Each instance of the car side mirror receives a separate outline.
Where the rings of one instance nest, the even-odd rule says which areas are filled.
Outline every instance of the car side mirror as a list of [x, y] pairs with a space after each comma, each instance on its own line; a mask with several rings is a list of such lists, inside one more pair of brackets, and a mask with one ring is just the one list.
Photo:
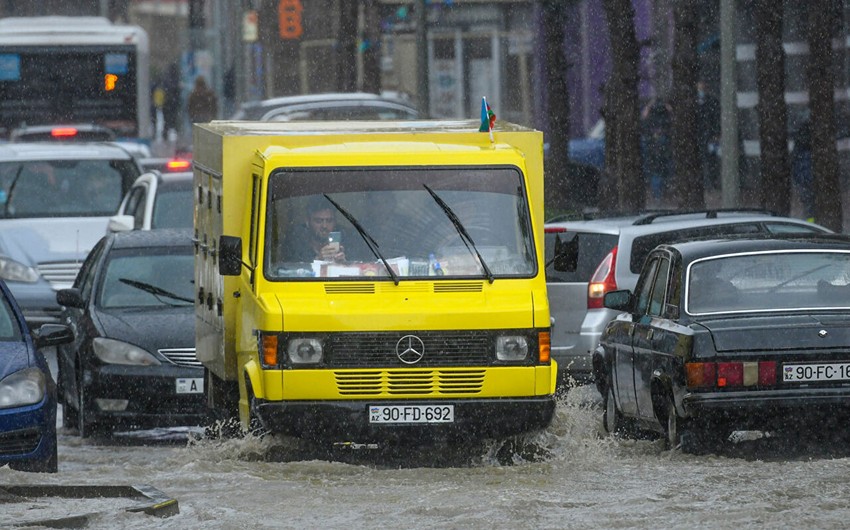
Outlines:
[[61, 324], [44, 324], [34, 332], [35, 344], [37, 348], [41, 348], [51, 346], [72, 342], [75, 338], [72, 330], [69, 326]]
[[81, 309], [85, 307], [85, 302], [83, 299], [79, 289], [75, 288], [68, 288], [57, 291], [56, 296], [57, 303], [62, 306], [68, 307], [79, 308]]
[[625, 312], [632, 312], [634, 307], [634, 297], [629, 290], [618, 290], [609, 292], [604, 295], [603, 302], [604, 307], [618, 311]]
[[219, 269], [219, 273], [224, 276], [238, 276], [241, 274], [242, 262], [242, 238], [235, 236], [229, 236], [221, 235], [219, 242], [219, 258], [218, 263]]
[[569, 241], [565, 242], [561, 239], [560, 235], [556, 235], [555, 242], [553, 265], [554, 270], [561, 272], [572, 272], [576, 270], [578, 257], [578, 237], [574, 237]]
[[110, 232], [120, 232], [131, 231], [134, 226], [134, 217], [130, 215], [115, 215], [110, 218], [106, 229]]

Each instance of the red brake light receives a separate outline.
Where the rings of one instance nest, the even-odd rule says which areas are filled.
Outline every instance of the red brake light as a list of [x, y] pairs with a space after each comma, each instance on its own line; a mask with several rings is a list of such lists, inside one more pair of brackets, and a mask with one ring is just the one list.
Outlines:
[[51, 131], [51, 136], [55, 138], [64, 138], [76, 136], [78, 133], [78, 129], [71, 127], [64, 127], [60, 128], [53, 128]]
[[718, 386], [718, 388], [749, 387], [757, 386], [762, 388], [774, 386], [776, 382], [777, 374], [775, 361], [746, 361], [748, 362], [690, 363], [685, 364], [688, 387], [693, 388]]
[[605, 293], [612, 291], [617, 290], [617, 286], [615, 278], [617, 247], [615, 246], [600, 263], [590, 280], [588, 284], [587, 301], [587, 309], [597, 309], [603, 307], [603, 300]]
[[180, 171], [185, 170], [190, 168], [191, 162], [187, 160], [179, 159], [171, 159], [166, 164], [166, 169], [169, 171]]
[[717, 363], [717, 387], [736, 386], [743, 386], [744, 380], [744, 368], [743, 363], [733, 362], [727, 363]]

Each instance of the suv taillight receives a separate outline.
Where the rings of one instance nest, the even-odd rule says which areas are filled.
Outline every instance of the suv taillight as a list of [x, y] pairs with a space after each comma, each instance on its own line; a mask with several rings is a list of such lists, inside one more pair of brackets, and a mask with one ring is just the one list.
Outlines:
[[617, 286], [615, 278], [617, 247], [615, 246], [600, 263], [590, 280], [588, 284], [587, 299], [587, 309], [598, 309], [603, 307], [603, 300], [605, 293], [612, 291], [617, 290]]

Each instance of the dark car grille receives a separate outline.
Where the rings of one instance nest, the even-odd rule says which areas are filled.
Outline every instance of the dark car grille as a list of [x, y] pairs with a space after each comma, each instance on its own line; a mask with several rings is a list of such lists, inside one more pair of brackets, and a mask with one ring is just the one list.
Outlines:
[[421, 360], [416, 363], [416, 367], [488, 366], [493, 363], [493, 334], [486, 331], [440, 331], [436, 332], [350, 333], [335, 334], [330, 338], [325, 351], [326, 366], [334, 368], [408, 367], [399, 358], [396, 352], [396, 345], [403, 336], [410, 334], [420, 338], [424, 345], [424, 354]]
[[81, 262], [77, 261], [70, 261], [66, 262], [46, 262], [38, 264], [37, 268], [39, 273], [51, 286], [55, 290], [69, 287], [72, 285], [81, 266]]
[[41, 439], [42, 433], [37, 429], [27, 429], [23, 430], [0, 434], [0, 456], [5, 455], [18, 455], [31, 453], [36, 449]]
[[201, 366], [201, 362], [197, 360], [195, 348], [173, 348], [169, 349], [162, 349], [158, 350], [159, 353], [167, 358], [171, 363], [181, 366], [196, 367]]

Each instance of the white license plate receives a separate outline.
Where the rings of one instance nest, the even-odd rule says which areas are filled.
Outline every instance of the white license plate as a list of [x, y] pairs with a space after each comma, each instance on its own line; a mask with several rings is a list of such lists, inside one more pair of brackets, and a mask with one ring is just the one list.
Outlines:
[[833, 381], [850, 380], [850, 363], [821, 363], [816, 364], [783, 364], [783, 382]]
[[454, 422], [454, 410], [453, 405], [422, 405], [400, 406], [375, 406], [369, 406], [369, 423], [395, 424], [450, 423]]
[[190, 394], [203, 393], [204, 389], [204, 378], [176, 378], [176, 394]]

